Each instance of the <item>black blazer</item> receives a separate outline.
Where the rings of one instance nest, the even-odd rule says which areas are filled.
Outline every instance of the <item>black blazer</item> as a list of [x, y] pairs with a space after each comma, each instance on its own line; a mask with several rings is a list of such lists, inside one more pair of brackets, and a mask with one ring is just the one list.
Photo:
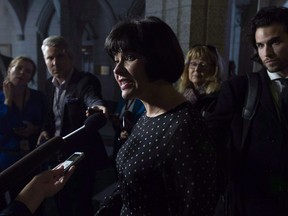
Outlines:
[[[3, 63], [7, 70], [8, 68], [8, 67], [13, 58], [0, 54], [0, 61], [1, 59]], [[2, 82], [4, 81], [4, 75], [0, 67], [0, 86], [2, 86]]]
[[[90, 97], [94, 99], [98, 99], [98, 105], [104, 105], [101, 94], [101, 85], [97, 77], [90, 73], [80, 72], [74, 69], [66, 91], [66, 95], [69, 95], [65, 102], [64, 108], [64, 112], [61, 123], [61, 136], [64, 136], [84, 125], [86, 118], [86, 112]], [[102, 138], [97, 129], [89, 131], [84, 131], [77, 133], [77, 136], [74, 136], [72, 141], [66, 144], [62, 150], [61, 148], [61, 153], [65, 159], [76, 151], [83, 151], [85, 154], [85, 159], [86, 163], [80, 162], [89, 167], [93, 166], [93, 170], [97, 169], [101, 169], [107, 165], [108, 159]], [[49, 103], [47, 117], [44, 126], [44, 130], [48, 132], [52, 135], [55, 133], [55, 129], [53, 107], [53, 101], [55, 89], [54, 85], [51, 83], [52, 77], [47, 82], [46, 91]]]
[[[288, 204], [287, 194], [288, 172], [288, 152], [287, 147], [288, 141], [287, 137], [288, 131], [284, 125], [274, 98], [272, 94], [273, 89], [269, 78], [266, 71], [263, 69], [259, 72], [260, 76], [261, 94], [259, 103], [255, 115], [252, 120], [243, 152], [243, 156], [240, 155], [240, 149], [242, 134], [242, 111], [244, 104], [248, 84], [246, 76], [237, 77], [224, 83], [222, 86], [214, 112], [207, 117], [207, 122], [220, 153], [225, 152], [229, 138], [232, 138], [229, 147], [230, 164], [230, 172], [237, 197], [241, 200], [241, 209], [246, 213], [243, 215], [279, 215]], [[284, 186], [286, 189], [282, 190]]]
[[1, 58], [6, 68], [8, 69], [8, 67], [13, 58], [11, 58], [11, 57], [0, 54], [0, 58]]

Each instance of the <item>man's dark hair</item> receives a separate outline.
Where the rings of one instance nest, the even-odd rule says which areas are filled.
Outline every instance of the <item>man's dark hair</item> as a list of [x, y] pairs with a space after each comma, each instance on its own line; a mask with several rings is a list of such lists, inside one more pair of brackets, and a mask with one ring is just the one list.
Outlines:
[[170, 27], [160, 19], [156, 17], [148, 17], [140, 20], [135, 19], [123, 21], [114, 26], [105, 41], [105, 49], [113, 59], [115, 54], [122, 52], [129, 51], [135, 52], [143, 56], [144, 63], [148, 78], [152, 81], [154, 81], [162, 79], [172, 83], [176, 82], [181, 75], [184, 68], [184, 55], [176, 36]]
[[250, 32], [248, 35], [252, 43], [253, 47], [257, 50], [256, 44], [255, 37], [256, 30], [260, 27], [264, 27], [269, 26], [275, 23], [281, 24], [281, 25], [285, 26], [287, 33], [288, 31], [288, 8], [282, 7], [271, 6], [269, 7], [265, 7], [260, 9], [256, 15], [252, 18], [250, 28]]

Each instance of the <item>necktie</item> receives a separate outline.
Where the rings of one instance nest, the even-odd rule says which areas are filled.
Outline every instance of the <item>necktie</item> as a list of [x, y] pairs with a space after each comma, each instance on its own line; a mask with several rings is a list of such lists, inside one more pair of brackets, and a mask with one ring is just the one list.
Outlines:
[[286, 119], [286, 122], [288, 122], [288, 79], [281, 79], [280, 81], [281, 83], [284, 87], [284, 89], [282, 89], [281, 96], [280, 95], [281, 99], [281, 111], [283, 115]]

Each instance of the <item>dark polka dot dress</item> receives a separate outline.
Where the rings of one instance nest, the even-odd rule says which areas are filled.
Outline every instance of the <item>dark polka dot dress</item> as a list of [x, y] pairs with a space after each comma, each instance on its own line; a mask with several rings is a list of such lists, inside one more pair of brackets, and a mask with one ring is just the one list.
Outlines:
[[198, 215], [213, 215], [216, 201], [216, 173], [215, 152], [208, 142], [207, 130], [199, 114], [194, 111], [189, 103], [185, 102], [174, 109], [166, 113], [156, 117], [150, 118], [144, 114], [139, 120], [135, 126], [129, 138], [120, 150], [117, 156], [117, 166], [119, 181], [119, 189], [121, 193], [123, 204], [120, 216], [149, 216], [172, 215], [170, 216], [185, 215], [189, 216]]

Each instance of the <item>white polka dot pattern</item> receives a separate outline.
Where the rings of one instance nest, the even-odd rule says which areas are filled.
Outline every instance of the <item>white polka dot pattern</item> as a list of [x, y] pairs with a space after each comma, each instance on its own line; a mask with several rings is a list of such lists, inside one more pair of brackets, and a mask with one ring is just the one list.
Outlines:
[[127, 141], [119, 151], [117, 158], [117, 166], [119, 181], [119, 186], [122, 195], [123, 205], [121, 212], [121, 216], [136, 215], [146, 216], [163, 215], [168, 216], [187, 215], [191, 216], [196, 215], [213, 215], [216, 201], [216, 166], [215, 153], [209, 144], [207, 134], [207, 130], [199, 114], [194, 111], [189, 103], [184, 103], [176, 108], [162, 115], [152, 118], [148, 118], [145, 114], [139, 119]]

